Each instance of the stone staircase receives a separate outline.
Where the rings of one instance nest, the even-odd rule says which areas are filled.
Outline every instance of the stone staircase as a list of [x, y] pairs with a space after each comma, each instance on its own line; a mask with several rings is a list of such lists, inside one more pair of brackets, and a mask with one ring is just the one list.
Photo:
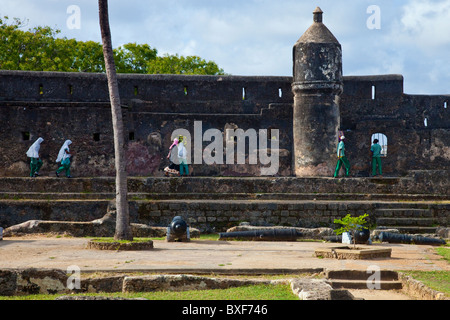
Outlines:
[[[355, 289], [370, 290], [374, 289], [381, 290], [397, 290], [402, 289], [402, 283], [399, 279], [398, 273], [394, 271], [384, 270], [375, 271], [355, 270], [326, 270], [326, 277], [333, 289]], [[374, 273], [378, 271], [378, 275]]]
[[[183, 215], [192, 226], [204, 232], [221, 232], [244, 221], [254, 225], [276, 225], [310, 227], [331, 227], [334, 219], [348, 214], [357, 215], [368, 213], [370, 217], [370, 223], [388, 227], [395, 226], [405, 232], [417, 232], [417, 227], [428, 233], [435, 229], [432, 225], [448, 226], [450, 219], [450, 196], [440, 190], [423, 190], [417, 187], [413, 179], [408, 177], [375, 179], [371, 178], [350, 178], [344, 179], [322, 178], [268, 177], [196, 177], [174, 178], [164, 177], [128, 177], [128, 196], [130, 203], [130, 222], [147, 224], [153, 226], [167, 226], [175, 215]], [[52, 177], [27, 178], [23, 177], [0, 177], [0, 226], [5, 227], [31, 220], [76, 221], [91, 221], [104, 216], [115, 197], [115, 177], [86, 177], [69, 179]]]
[[404, 207], [406, 208], [387, 208], [374, 210], [377, 217], [376, 222], [378, 228], [395, 229], [399, 230], [401, 233], [414, 234], [430, 234], [435, 233], [437, 228], [435, 225], [436, 221], [430, 209], [410, 208]]

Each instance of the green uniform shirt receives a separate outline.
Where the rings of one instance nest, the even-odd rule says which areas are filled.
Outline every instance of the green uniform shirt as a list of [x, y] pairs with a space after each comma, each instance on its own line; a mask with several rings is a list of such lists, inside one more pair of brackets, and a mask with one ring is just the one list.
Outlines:
[[[345, 156], [345, 149], [344, 142], [342, 141], [340, 141], [338, 145], [337, 151], [337, 155], [338, 157], [341, 156]], [[340, 155], [339, 153], [340, 150]]]
[[371, 146], [371, 150], [373, 153], [373, 157], [380, 157], [381, 155], [381, 151], [382, 149], [380, 145], [378, 144], [374, 144]]

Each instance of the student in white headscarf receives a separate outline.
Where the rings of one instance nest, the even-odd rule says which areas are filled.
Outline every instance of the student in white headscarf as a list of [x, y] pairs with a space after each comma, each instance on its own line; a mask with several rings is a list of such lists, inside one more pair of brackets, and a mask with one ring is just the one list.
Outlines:
[[70, 171], [70, 167], [71, 163], [70, 158], [72, 154], [70, 151], [69, 146], [72, 142], [71, 140], [66, 140], [63, 145], [60, 149], [56, 162], [60, 162], [62, 164], [61, 165], [56, 172], [56, 176], [60, 177], [59, 176], [59, 173], [64, 170], [66, 175], [66, 177], [71, 178]]
[[31, 170], [30, 173], [30, 177], [35, 177], [39, 175], [39, 171], [42, 166], [43, 162], [40, 158], [40, 147], [41, 143], [45, 140], [43, 138], [39, 137], [30, 147], [26, 153], [29, 158], [31, 158], [30, 165]]

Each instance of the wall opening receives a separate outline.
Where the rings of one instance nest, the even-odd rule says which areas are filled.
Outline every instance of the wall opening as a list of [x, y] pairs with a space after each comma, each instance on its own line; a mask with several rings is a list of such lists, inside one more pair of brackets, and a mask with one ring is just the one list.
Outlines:
[[100, 141], [100, 133], [94, 133], [93, 136], [93, 140], [96, 141]]
[[187, 96], [188, 96], [188, 87], [186, 86], [185, 85], [183, 91], [184, 89], [184, 95]]
[[137, 96], [139, 92], [138, 87], [139, 86], [134, 86], [134, 95]]
[[386, 157], [387, 156], [388, 142], [387, 136], [382, 133], [376, 133], [372, 135], [371, 140], [371, 146], [373, 142], [376, 138], [378, 141], [378, 143], [381, 147], [381, 155], [382, 157]]
[[283, 92], [282, 93], [282, 88], [279, 88], [278, 90], [278, 94], [279, 98], [282, 98]]
[[39, 86], [39, 94], [42, 95], [43, 95], [44, 91], [43, 93], [43, 86], [41, 83]]
[[21, 133], [22, 135], [22, 140], [25, 141], [29, 141], [31, 137], [30, 132], [23, 132]]
[[424, 126], [427, 127], [428, 127], [428, 118], [425, 118], [424, 121]]
[[69, 95], [73, 95], [73, 86], [72, 85], [68, 85], [68, 93]]
[[129, 141], [134, 141], [135, 139], [135, 133], [133, 132], [129, 132]]
[[444, 104], [444, 108], [447, 109], [448, 101], [445, 101]]
[[372, 86], [371, 97], [372, 100], [375, 100], [376, 98], [376, 87], [374, 86]]
[[247, 89], [248, 88], [243, 87], [242, 90], [242, 100], [246, 100], [247, 96], [246, 98], [247, 91], [246, 93]]

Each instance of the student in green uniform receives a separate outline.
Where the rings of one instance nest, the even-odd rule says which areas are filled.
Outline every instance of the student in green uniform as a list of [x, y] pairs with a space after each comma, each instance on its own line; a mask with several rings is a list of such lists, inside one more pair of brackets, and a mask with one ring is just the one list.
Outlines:
[[344, 166], [345, 170], [345, 176], [347, 177], [349, 176], [350, 164], [346, 156], [345, 155], [345, 148], [344, 141], [345, 137], [343, 136], [344, 135], [340, 136], [339, 141], [340, 141], [338, 145], [337, 152], [338, 159], [334, 175], [335, 178], [338, 177], [340, 169], [341, 169], [342, 165]]
[[30, 162], [30, 169], [31, 169], [30, 173], [30, 177], [35, 177], [39, 175], [39, 171], [42, 166], [43, 162], [40, 158], [40, 146], [44, 139], [40, 137], [30, 146], [26, 153], [28, 157], [30, 157], [31, 161]]
[[382, 171], [381, 152], [382, 148], [378, 143], [379, 141], [380, 140], [376, 139], [373, 141], [373, 145], [372, 145], [370, 150], [372, 154], [372, 176], [376, 176], [377, 174], [377, 165], [380, 176], [382, 175]]
[[70, 152], [69, 145], [73, 142], [70, 140], [66, 140], [63, 145], [60, 149], [56, 162], [60, 162], [62, 164], [61, 165], [56, 172], [56, 177], [57, 175], [59, 178], [59, 173], [64, 170], [67, 178], [71, 178], [70, 169], [70, 167], [71, 163], [70, 158], [72, 154]]
[[180, 162], [180, 177], [183, 177], [184, 174], [189, 176], [189, 171], [187, 163], [187, 151], [185, 146], [186, 142], [184, 137], [179, 135], [178, 139], [179, 143], [178, 144], [178, 158]]

